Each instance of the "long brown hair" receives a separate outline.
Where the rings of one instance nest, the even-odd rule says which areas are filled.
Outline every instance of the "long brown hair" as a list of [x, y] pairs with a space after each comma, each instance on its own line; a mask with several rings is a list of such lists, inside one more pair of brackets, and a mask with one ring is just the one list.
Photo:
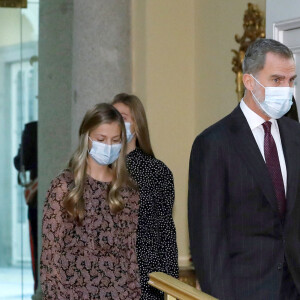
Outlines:
[[134, 122], [137, 140], [137, 146], [142, 149], [145, 153], [155, 157], [151, 144], [150, 139], [148, 124], [145, 111], [142, 103], [137, 96], [124, 93], [120, 93], [115, 96], [112, 102], [112, 105], [119, 103], [121, 103], [129, 107]]
[[126, 146], [126, 132], [123, 119], [119, 112], [111, 105], [106, 103], [96, 104], [96, 106], [87, 112], [84, 117], [79, 130], [79, 145], [71, 158], [68, 166], [74, 177], [74, 182], [70, 192], [64, 197], [64, 206], [70, 216], [81, 225], [84, 218], [85, 212], [85, 204], [83, 196], [86, 179], [88, 151], [88, 137], [90, 132], [101, 124], [117, 122], [119, 124], [121, 131], [122, 146], [119, 157], [111, 166], [113, 173], [113, 179], [109, 186], [109, 190], [107, 198], [108, 203], [112, 212], [115, 213], [123, 209], [124, 205], [122, 201], [120, 192], [124, 185], [135, 187], [129, 179], [125, 164]]

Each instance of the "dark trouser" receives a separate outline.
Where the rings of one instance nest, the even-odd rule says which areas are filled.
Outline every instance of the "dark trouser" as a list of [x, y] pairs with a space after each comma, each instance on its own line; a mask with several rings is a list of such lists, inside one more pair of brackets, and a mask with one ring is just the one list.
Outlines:
[[32, 267], [34, 282], [34, 290], [35, 292], [38, 286], [38, 235], [37, 212], [37, 208], [35, 207], [30, 207], [29, 205], [28, 210], [29, 229], [30, 239], [31, 257], [32, 263]]
[[280, 291], [280, 300], [300, 300], [300, 295], [295, 285], [286, 263], [284, 263], [283, 269], [283, 273], [281, 286]]

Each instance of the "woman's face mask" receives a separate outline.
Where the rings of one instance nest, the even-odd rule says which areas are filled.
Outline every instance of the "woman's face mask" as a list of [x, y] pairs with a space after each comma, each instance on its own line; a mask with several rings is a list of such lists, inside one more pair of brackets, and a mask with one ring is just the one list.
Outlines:
[[90, 156], [100, 165], [109, 165], [111, 164], [118, 159], [122, 145], [121, 143], [117, 144], [114, 144], [110, 145], [96, 141], [94, 141], [89, 137], [92, 143], [92, 146], [89, 152]]
[[128, 144], [132, 139], [134, 135], [134, 133], [131, 133], [130, 127], [131, 129], [131, 123], [129, 122], [125, 122], [126, 133], [127, 139]]

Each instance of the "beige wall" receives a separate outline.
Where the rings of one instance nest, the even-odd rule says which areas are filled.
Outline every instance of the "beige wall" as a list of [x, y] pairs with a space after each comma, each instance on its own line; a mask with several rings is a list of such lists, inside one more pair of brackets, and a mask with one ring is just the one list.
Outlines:
[[[230, 112], [237, 104], [237, 97], [235, 93], [235, 74], [231, 71], [232, 49], [238, 49], [238, 45], [233, 38], [235, 34], [243, 34], [243, 16], [247, 6], [248, 0], [230, 0], [226, 1], [214, 0], [132, 0], [132, 54], [133, 92], [140, 96], [146, 108], [149, 124], [151, 137], [156, 156], [167, 164], [174, 174], [176, 196], [174, 214], [179, 250], [179, 262], [181, 266], [189, 265], [189, 251], [187, 217], [187, 200], [188, 170], [189, 156], [192, 143], [197, 134]], [[258, 0], [252, 3], [258, 4], [261, 9], [265, 12], [265, 0]]]
[[[248, 0], [229, 0], [225, 1], [213, 0], [208, 1], [204, 0], [195, 0], [196, 16], [196, 64], [195, 68], [196, 92], [196, 132], [199, 132], [232, 111], [237, 104], [237, 97], [235, 91], [235, 73], [231, 70], [233, 53], [231, 49], [238, 50], [239, 44], [235, 43], [234, 34], [243, 35], [243, 19], [244, 13], [247, 8]], [[251, 2], [258, 5], [261, 10], [265, 13], [265, 0], [256, 0]]]

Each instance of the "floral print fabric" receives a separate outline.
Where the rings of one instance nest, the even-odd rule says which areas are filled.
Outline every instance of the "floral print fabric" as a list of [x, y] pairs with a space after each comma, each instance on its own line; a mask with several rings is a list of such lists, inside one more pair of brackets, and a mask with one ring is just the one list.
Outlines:
[[64, 171], [61, 175], [54, 179], [47, 194], [44, 210], [42, 234], [43, 240], [41, 260], [41, 284], [45, 299], [121, 299], [140, 299], [141, 295], [140, 281], [136, 253], [136, 235], [139, 207], [139, 196], [137, 192], [131, 189], [123, 188], [122, 195], [125, 207], [122, 211], [116, 214], [111, 214], [106, 198], [109, 183], [100, 182], [88, 176], [86, 182], [84, 194], [86, 213], [82, 226], [78, 225], [70, 219], [63, 207], [63, 199], [73, 182], [72, 174], [68, 171]]

